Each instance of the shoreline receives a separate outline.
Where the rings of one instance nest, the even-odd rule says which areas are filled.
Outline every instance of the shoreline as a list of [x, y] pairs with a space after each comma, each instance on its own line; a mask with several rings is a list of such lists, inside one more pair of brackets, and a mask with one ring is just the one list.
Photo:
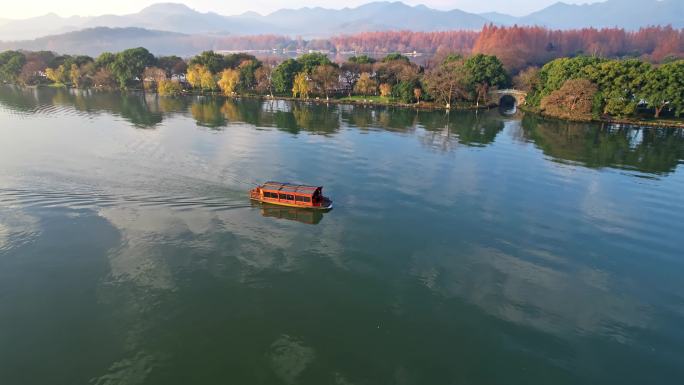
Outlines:
[[[492, 104], [475, 106], [475, 105], [470, 106], [456, 105], [450, 109], [431, 103], [414, 103], [410, 104], [393, 102], [383, 103], [371, 101], [367, 102], [333, 98], [329, 99], [311, 98], [305, 99], [282, 96], [256, 95], [248, 95], [228, 96], [220, 94], [185, 93], [181, 95], [194, 96], [221, 96], [227, 98], [239, 99], [241, 98], [265, 100], [279, 100], [303, 102], [318, 104], [331, 104], [357, 106], [382, 107], [391, 107], [429, 111], [471, 111], [490, 110], [498, 107], [498, 104]], [[615, 125], [636, 126], [654, 128], [669, 128], [684, 129], [684, 118], [679, 121], [651, 120], [641, 120], [637, 118], [589, 119], [591, 120], [574, 120], [555, 117], [543, 114], [537, 111], [520, 106], [516, 106], [517, 110], [527, 113], [536, 115], [542, 118], [574, 123], [599, 123]], [[172, 96], [167, 96], [154, 93], [161, 97], [174, 97]]]
[[677, 121], [667, 120], [644, 119], [640, 118], [620, 118], [616, 117], [612, 118], [595, 118], [580, 120], [562, 118], [544, 114], [536, 109], [526, 108], [526, 106], [518, 106], [517, 108], [521, 111], [541, 117], [546, 119], [550, 119], [564, 122], [585, 123], [592, 123], [609, 124], [619, 126], [635, 126], [653, 128], [663, 128], [684, 129], [684, 118]]
[[[113, 90], [97, 88], [74, 88], [66, 86], [57, 87], [50, 85], [23, 86], [9, 83], [3, 84], [26, 88], [60, 88], [80, 90], [92, 90], [110, 92], [135, 92], [167, 98], [173, 98], [181, 96], [202, 96], [221, 97], [235, 99], [245, 98], [247, 99], [292, 101], [319, 104], [331, 104], [370, 107], [390, 107], [428, 111], [471, 111], [490, 110], [498, 107], [498, 104], [474, 105], [455, 105], [450, 109], [430, 102], [410, 103], [390, 102], [384, 103], [370, 100], [366, 101], [359, 101], [342, 98], [305, 98], [307, 99], [276, 95], [272, 96], [251, 94], [227, 96], [219, 92], [204, 93], [190, 92], [185, 92], [175, 95], [162, 95], [157, 92], [147, 91], [143, 89]], [[684, 129], [684, 118], [678, 121], [631, 118], [621, 118], [577, 120], [562, 118], [546, 115], [537, 110], [524, 105], [516, 107], [519, 111], [535, 115], [540, 117], [564, 122], [585, 123], [597, 123], [621, 126], [635, 126], [653, 128], [667, 128]]]

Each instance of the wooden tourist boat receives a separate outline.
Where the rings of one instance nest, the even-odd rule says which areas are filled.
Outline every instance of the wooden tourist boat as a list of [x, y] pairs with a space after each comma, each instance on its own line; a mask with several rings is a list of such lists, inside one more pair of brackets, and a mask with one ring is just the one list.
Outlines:
[[332, 200], [322, 195], [323, 186], [310, 186], [284, 183], [269, 181], [249, 191], [251, 200], [277, 205], [292, 207], [321, 210], [328, 210], [332, 208]]

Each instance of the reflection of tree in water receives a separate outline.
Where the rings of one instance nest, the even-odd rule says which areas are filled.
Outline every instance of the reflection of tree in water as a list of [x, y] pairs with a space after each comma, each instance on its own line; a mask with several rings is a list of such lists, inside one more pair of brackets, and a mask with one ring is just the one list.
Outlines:
[[240, 110], [238, 108], [237, 104], [230, 100], [226, 100], [221, 108], [221, 112], [228, 121], [233, 122], [242, 121]]
[[187, 108], [187, 99], [183, 98], [161, 96], [157, 98], [158, 107], [160, 111], [166, 114], [177, 112], [184, 112]]
[[190, 109], [192, 117], [196, 120], [196, 124], [203, 127], [216, 128], [222, 127], [227, 125], [227, 121], [223, 113], [223, 100], [215, 98], [202, 98], [191, 105]]
[[403, 109], [390, 108], [381, 110], [377, 115], [378, 117], [377, 123], [378, 125], [388, 131], [406, 132], [415, 128], [415, 120], [417, 111], [409, 109]]
[[290, 133], [297, 134], [302, 131], [320, 134], [331, 134], [339, 131], [339, 112], [336, 108], [323, 105], [307, 105], [299, 103], [292, 103], [290, 111], [275, 111], [273, 120], [277, 128]]
[[574, 123], [543, 119], [535, 116], [526, 116], [523, 120], [523, 129], [526, 137], [530, 139], [547, 155], [559, 160], [577, 162], [592, 168], [610, 167], [631, 169], [655, 174], [673, 172], [684, 156], [684, 135], [682, 130], [658, 128], [628, 128], [610, 129], [594, 124]]
[[423, 139], [432, 146], [445, 150], [453, 147], [452, 142], [457, 141], [457, 143], [469, 146], [485, 146], [493, 143], [498, 133], [502, 131], [504, 127], [503, 121], [490, 112], [455, 111], [453, 112], [431, 111], [429, 112], [420, 112], [417, 117], [417, 122], [425, 129], [426, 133]]
[[364, 106], [362, 107], [353, 107], [346, 109], [340, 109], [341, 113], [342, 120], [346, 122], [350, 125], [358, 128], [363, 129], [373, 128], [375, 125], [377, 110], [374, 108], [368, 108]]
[[[0, 85], [0, 104], [14, 111], [27, 113], [34, 112], [37, 107], [42, 104], [45, 104], [50, 99], [45, 97], [45, 95], [35, 91], [37, 90], [10, 85]], [[49, 99], [47, 100], [40, 100], [42, 95], [42, 99]]]
[[150, 108], [143, 94], [137, 93], [102, 92], [94, 90], [79, 90], [63, 88], [41, 88], [1, 87], [0, 92], [0, 103], [14, 110], [24, 112], [48, 112], [53, 110], [43, 108], [47, 106], [62, 106], [72, 108], [77, 111], [92, 114], [103, 112], [119, 115], [137, 127], [153, 127], [162, 121], [162, 113]]
[[121, 94], [120, 115], [137, 127], [144, 128], [151, 128], [162, 122], [162, 112], [152, 112], [142, 96], [138, 94]]

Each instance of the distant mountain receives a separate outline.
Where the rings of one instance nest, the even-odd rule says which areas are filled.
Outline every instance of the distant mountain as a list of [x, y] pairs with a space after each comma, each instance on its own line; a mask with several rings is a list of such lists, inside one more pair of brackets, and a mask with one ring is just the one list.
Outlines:
[[495, 12], [489, 12], [485, 13], [478, 14], [482, 17], [486, 19], [495, 24], [504, 25], [513, 25], [519, 23], [520, 18], [513, 16], [501, 13]]
[[0, 40], [13, 40], [30, 39], [46, 35], [50, 33], [57, 33], [79, 29], [88, 18], [78, 16], [74, 16], [63, 18], [53, 13], [49, 13], [42, 16], [21, 20], [7, 20], [4, 22], [0, 22]]
[[362, 6], [337, 10], [320, 8], [283, 9], [265, 16], [252, 12], [234, 16], [225, 16], [210, 12], [202, 13], [194, 10], [182, 4], [168, 3], [161, 3], [150, 6], [137, 13], [125, 15], [105, 15], [93, 17], [75, 17], [63, 18], [53, 14], [22, 20], [14, 20], [0, 25], [0, 40], [24, 40], [86, 28], [101, 27], [124, 28], [133, 27], [190, 34], [202, 33], [251, 35], [256, 34], [282, 34], [299, 35], [307, 37], [322, 37], [334, 34], [384, 30], [402, 30], [429, 31], [455, 29], [477, 30], [490, 21], [480, 16], [458, 10], [441, 11], [422, 6], [411, 7], [400, 2], [374, 2]]
[[463, 29], [468, 30], [477, 30], [490, 21], [478, 15], [465, 12], [459, 10], [443, 11], [432, 9], [422, 5], [414, 6], [409, 6], [401, 2], [373, 2], [354, 8], [345, 8], [338, 10], [319, 8], [283, 9], [259, 18], [254, 18], [267, 24], [279, 27], [282, 31], [302, 34], [307, 36], [362, 32], [366, 31], [399, 30], [429, 31]]
[[190, 34], [195, 33], [256, 34], [264, 33], [264, 31], [272, 28], [256, 20], [243, 20], [238, 17], [228, 17], [211, 12], [203, 13], [194, 10], [182, 4], [168, 3], [159, 3], [145, 8], [138, 13], [120, 16], [114, 15], [107, 15], [91, 18], [82, 25], [86, 28], [103, 26], [124, 28], [133, 27]]
[[163, 31], [156, 31], [138, 28], [119, 28], [97, 27], [57, 35], [53, 35], [31, 40], [4, 42], [0, 42], [0, 50], [15, 49], [22, 49], [34, 51], [43, 50], [48, 50], [61, 53], [80, 54], [96, 56], [105, 51], [117, 52], [129, 48], [141, 46], [147, 48], [156, 55], [167, 55], [171, 54], [192, 55], [204, 49], [212, 49], [212, 42], [209, 38], [199, 42], [190, 35]]
[[671, 25], [676, 28], [684, 28], [684, 0], [608, 0], [598, 3], [577, 5], [559, 2], [532, 14], [518, 19], [517, 23], [523, 25], [540, 25], [558, 29], [567, 29], [587, 27], [617, 27], [632, 30], [647, 26], [662, 25]]
[[98, 27], [123, 28], [139, 28], [188, 34], [242, 35], [275, 34], [311, 38], [371, 31], [398, 30], [427, 31], [454, 30], [478, 30], [484, 25], [490, 23], [502, 25], [539, 25], [557, 29], [565, 29], [587, 27], [618, 27], [629, 29], [655, 25], [670, 25], [680, 28], [684, 27], [684, 0], [606, 0], [605, 2], [581, 5], [571, 5], [560, 2], [524, 17], [519, 17], [493, 12], [476, 15], [458, 10], [444, 11], [432, 9], [422, 5], [410, 6], [400, 2], [377, 1], [353, 8], [331, 9], [318, 7], [314, 8], [282, 9], [267, 15], [250, 12], [232, 16], [226, 16], [211, 12], [203, 13], [178, 3], [161, 3], [149, 6], [137, 13], [122, 15], [106, 15], [91, 17], [74, 16], [66, 18], [53, 14], [22, 20], [0, 21], [0, 40], [29, 40], [44, 36]]

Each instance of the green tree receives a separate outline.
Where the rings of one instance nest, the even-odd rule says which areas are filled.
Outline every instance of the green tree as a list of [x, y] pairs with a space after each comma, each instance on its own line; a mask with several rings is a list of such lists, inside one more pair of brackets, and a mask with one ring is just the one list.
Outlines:
[[273, 70], [272, 77], [273, 87], [277, 93], [283, 93], [290, 92], [293, 87], [293, 81], [297, 73], [299, 73], [302, 69], [302, 65], [297, 61], [293, 59], [287, 59], [281, 63]]
[[240, 67], [242, 63], [250, 61], [256, 63], [260, 63], [258, 59], [254, 56], [246, 53], [234, 53], [232, 54], [226, 55], [224, 59], [226, 67], [234, 69]]
[[246, 92], [253, 89], [256, 85], [256, 77], [255, 73], [257, 69], [261, 67], [262, 63], [256, 59], [252, 60], [251, 59], [243, 61], [238, 65], [237, 69], [239, 73], [238, 92]]
[[63, 63], [65, 66], [65, 68], [71, 68], [74, 63], [77, 67], [81, 67], [87, 64], [94, 62], [94, 60], [92, 57], [85, 55], [70, 56], [66, 55]]
[[189, 63], [191, 65], [201, 65], [205, 67], [213, 73], [219, 73], [224, 69], [228, 67], [225, 56], [221, 54], [216, 53], [213, 51], [205, 51], [198, 55], [192, 58]]
[[316, 67], [323, 65], [331, 65], [333, 64], [330, 60], [325, 54], [315, 52], [313, 53], [305, 54], [301, 56], [296, 59], [300, 64], [302, 70], [308, 74], [311, 74]]
[[481, 98], [485, 100], [490, 87], [505, 87], [509, 82], [508, 75], [502, 63], [495, 55], [476, 54], [467, 58], [464, 63], [464, 67], [469, 74], [471, 92], [475, 95], [478, 105]]
[[644, 85], [647, 72], [652, 68], [650, 64], [637, 59], [631, 59], [627, 60], [618, 60], [606, 61], [587, 66], [582, 71], [586, 77], [598, 85], [603, 109], [603, 113], [621, 116], [625, 116], [634, 114], [640, 101], [637, 95], [641, 90]]
[[399, 53], [391, 53], [387, 55], [382, 59], [382, 63], [386, 63], [394, 61], [402, 61], [407, 63], [411, 62], [409, 58]]
[[673, 111], [678, 118], [684, 111], [684, 60], [672, 62], [651, 69], [645, 75], [644, 85], [639, 94], [655, 112], [655, 118], [659, 118], [663, 110], [666, 109]]
[[416, 93], [413, 91], [417, 89], [420, 90], [420, 84], [416, 81], [401, 81], [392, 87], [392, 94], [399, 99], [402, 103], [412, 103], [416, 101]]
[[572, 58], [561, 58], [552, 61], [543, 66], [539, 72], [537, 85], [527, 97], [527, 103], [534, 106], [539, 106], [542, 98], [546, 97], [552, 92], [559, 89], [567, 80], [575, 78], [586, 77], [585, 67], [596, 65], [606, 61], [605, 59], [585, 56], [579, 56]]
[[157, 59], [157, 66], [165, 71], [167, 78], [183, 74], [187, 71], [188, 66], [186, 62], [181, 58], [177, 56], [162, 56]]
[[376, 59], [373, 58], [366, 55], [361, 55], [357, 56], [352, 56], [346, 61], [350, 63], [361, 64], [372, 64], [376, 62]]
[[96, 58], [95, 63], [96, 67], [99, 68], [109, 68], [111, 64], [115, 61], [116, 57], [116, 55], [110, 52], [103, 52]]
[[20, 73], [23, 66], [26, 62], [26, 58], [21, 52], [17, 51], [7, 51], [0, 53], [0, 81], [9, 82], [15, 82], [17, 78]]
[[144, 68], [155, 64], [155, 58], [147, 49], [140, 47], [139, 48], [127, 49], [117, 54], [115, 59], [111, 64], [110, 68], [114, 76], [117, 80], [121, 88], [127, 88], [128, 85], [142, 81]]

